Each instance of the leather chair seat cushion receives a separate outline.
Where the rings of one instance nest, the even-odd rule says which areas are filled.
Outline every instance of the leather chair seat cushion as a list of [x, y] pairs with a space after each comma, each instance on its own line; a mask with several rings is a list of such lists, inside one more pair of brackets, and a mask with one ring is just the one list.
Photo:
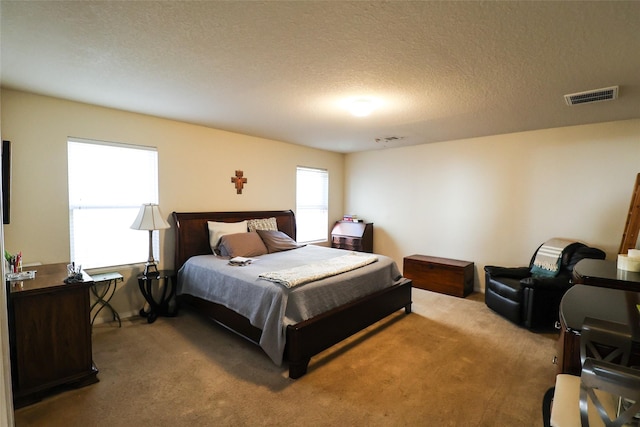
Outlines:
[[509, 300], [518, 302], [522, 301], [522, 287], [519, 279], [500, 277], [498, 281], [491, 277], [487, 277], [486, 286], [489, 290], [498, 295]]

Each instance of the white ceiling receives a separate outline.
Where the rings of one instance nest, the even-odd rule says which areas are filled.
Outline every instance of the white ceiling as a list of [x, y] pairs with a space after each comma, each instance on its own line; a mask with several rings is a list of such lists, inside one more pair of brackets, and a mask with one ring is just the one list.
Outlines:
[[[409, 2], [325, 1], [126, 2], [6, 1], [0, 2], [1, 86], [181, 121], [339, 152], [352, 152], [530, 130], [636, 118], [640, 117], [640, 2]], [[563, 94], [620, 85], [618, 100], [569, 107], [564, 103]], [[366, 96], [378, 97], [381, 106], [368, 118], [353, 118], [340, 106], [343, 99]]]

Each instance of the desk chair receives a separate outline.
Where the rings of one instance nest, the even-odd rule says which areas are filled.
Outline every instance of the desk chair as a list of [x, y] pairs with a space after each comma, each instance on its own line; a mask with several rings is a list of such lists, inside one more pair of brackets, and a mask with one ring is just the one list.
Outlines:
[[640, 370], [622, 365], [628, 363], [631, 351], [631, 335], [625, 325], [594, 319], [586, 318], [581, 334], [581, 347], [582, 372], [580, 376], [565, 374], [557, 374], [555, 386], [547, 391], [543, 400], [543, 419], [545, 427], [626, 426], [640, 426]]

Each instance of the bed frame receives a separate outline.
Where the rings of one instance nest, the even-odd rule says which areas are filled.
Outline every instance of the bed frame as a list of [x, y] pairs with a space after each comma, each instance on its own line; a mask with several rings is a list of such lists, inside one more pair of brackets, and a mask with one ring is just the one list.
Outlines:
[[[406, 278], [399, 283], [299, 323], [287, 326], [286, 344], [284, 358], [289, 362], [289, 377], [295, 379], [305, 375], [311, 357], [404, 307], [407, 314], [411, 312], [411, 292], [412, 282]], [[207, 221], [228, 222], [235, 222], [247, 219], [276, 217], [279, 230], [296, 240], [296, 226], [294, 214], [291, 210], [281, 211], [209, 212], [187, 213], [173, 212], [176, 229], [175, 267], [177, 271], [189, 257], [211, 253], [209, 240]], [[180, 295], [180, 303], [184, 302], [219, 323], [258, 345], [262, 330], [250, 324], [247, 318], [221, 305], [188, 295]]]

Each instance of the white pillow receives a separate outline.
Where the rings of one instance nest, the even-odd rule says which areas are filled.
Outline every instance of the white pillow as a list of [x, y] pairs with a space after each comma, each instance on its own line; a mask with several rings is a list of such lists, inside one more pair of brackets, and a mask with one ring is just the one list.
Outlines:
[[223, 235], [241, 233], [247, 233], [247, 222], [245, 219], [244, 221], [232, 223], [207, 221], [208, 225], [210, 246], [213, 253], [216, 254], [216, 250], [219, 243], [220, 239]]

